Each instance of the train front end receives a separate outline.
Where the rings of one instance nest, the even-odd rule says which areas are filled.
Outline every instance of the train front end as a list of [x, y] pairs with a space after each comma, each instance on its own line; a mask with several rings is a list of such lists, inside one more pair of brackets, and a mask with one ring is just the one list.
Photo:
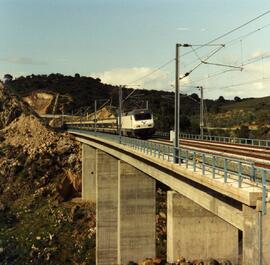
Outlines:
[[148, 110], [134, 110], [132, 114], [132, 118], [133, 134], [136, 138], [137, 137], [145, 139], [149, 138], [155, 133], [154, 124], [153, 114]]

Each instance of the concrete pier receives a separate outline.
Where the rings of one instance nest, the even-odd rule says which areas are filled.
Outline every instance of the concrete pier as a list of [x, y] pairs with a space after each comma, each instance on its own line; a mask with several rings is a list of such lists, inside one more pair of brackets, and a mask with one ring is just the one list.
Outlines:
[[97, 172], [96, 213], [96, 225], [97, 229], [96, 242], [96, 265], [107, 265], [126, 264], [130, 261], [139, 261], [147, 257], [155, 257], [155, 189], [155, 180], [133, 167], [99, 150], [97, 152]]
[[267, 203], [266, 214], [262, 216], [262, 226], [260, 230], [261, 234], [262, 242], [262, 252], [261, 250], [262, 259], [261, 257], [262, 263], [264, 265], [270, 265], [270, 224], [270, 205], [268, 204]]
[[88, 145], [84, 144], [82, 144], [82, 199], [87, 201], [96, 202], [96, 163], [97, 159], [96, 154], [96, 149]]
[[243, 204], [244, 219], [243, 240], [243, 264], [248, 265], [261, 265], [260, 260], [260, 227], [260, 212], [256, 211], [256, 210], [251, 208], [244, 205]]
[[119, 160], [99, 150], [97, 152], [97, 190], [96, 197], [97, 195], [96, 204], [96, 227], [97, 231], [96, 238], [96, 265], [117, 265], [117, 240], [118, 218], [118, 177], [119, 171], [118, 171], [120, 162]]
[[167, 211], [167, 258], [168, 262], [176, 262], [177, 258], [182, 256], [189, 260], [213, 258], [220, 259], [228, 259], [234, 264], [238, 264], [239, 253], [238, 248], [238, 229], [216, 216], [180, 194], [173, 191], [168, 192], [167, 200], [168, 206]]
[[156, 202], [155, 195], [156, 197], [155, 180], [128, 164], [121, 161], [120, 164], [120, 172], [118, 182], [119, 187], [118, 202], [118, 264], [126, 264], [130, 261], [138, 262], [148, 257], [156, 257], [155, 248], [155, 237], [156, 231], [155, 216]]

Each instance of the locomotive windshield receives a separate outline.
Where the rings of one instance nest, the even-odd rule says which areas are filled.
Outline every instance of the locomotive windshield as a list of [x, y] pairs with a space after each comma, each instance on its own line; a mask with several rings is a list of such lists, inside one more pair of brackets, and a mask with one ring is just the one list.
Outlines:
[[151, 114], [149, 113], [141, 113], [139, 114], [135, 114], [134, 117], [136, 121], [144, 120], [148, 120], [151, 119]]

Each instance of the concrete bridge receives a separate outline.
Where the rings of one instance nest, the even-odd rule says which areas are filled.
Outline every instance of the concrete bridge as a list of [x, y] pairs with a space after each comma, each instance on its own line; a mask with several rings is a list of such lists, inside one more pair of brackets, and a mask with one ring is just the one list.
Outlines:
[[162, 182], [172, 190], [167, 192], [167, 262], [174, 262], [181, 256], [190, 259], [206, 258], [227, 259], [235, 264], [254, 265], [270, 265], [270, 216], [267, 190], [268, 186], [266, 180], [270, 175], [268, 169], [258, 168], [244, 161], [198, 153], [191, 150], [180, 150], [180, 164], [173, 163], [173, 151], [171, 147], [140, 140], [74, 129], [69, 129], [70, 134], [75, 135], [77, 140], [82, 143], [82, 198], [96, 203], [96, 225], [97, 229], [96, 244], [96, 265], [125, 265], [130, 261], [138, 261], [148, 257], [156, 257], [156, 181]]

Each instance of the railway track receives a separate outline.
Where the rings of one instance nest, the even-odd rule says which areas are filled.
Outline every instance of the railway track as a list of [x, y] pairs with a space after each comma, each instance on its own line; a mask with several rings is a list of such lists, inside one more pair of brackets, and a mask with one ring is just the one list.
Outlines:
[[[260, 147], [246, 146], [234, 144], [228, 144], [213, 142], [193, 140], [180, 139], [180, 147], [182, 146], [183, 148], [200, 150], [207, 153], [215, 153], [219, 155], [227, 156], [231, 156], [240, 159], [242, 159], [254, 162], [256, 166], [267, 168], [270, 168], [270, 150], [267, 148]], [[170, 145], [173, 143], [166, 139], [158, 138], [154, 138], [149, 141], [157, 142]]]

